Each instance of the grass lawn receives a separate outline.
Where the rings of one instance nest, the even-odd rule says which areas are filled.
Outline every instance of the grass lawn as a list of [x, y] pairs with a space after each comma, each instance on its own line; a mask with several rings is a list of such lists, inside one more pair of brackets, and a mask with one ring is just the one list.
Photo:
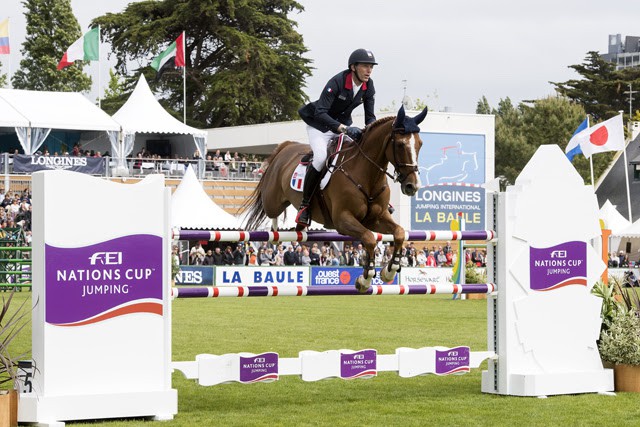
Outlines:
[[[173, 386], [178, 390], [179, 412], [173, 421], [158, 423], [140, 419], [69, 423], [75, 426], [133, 426], [142, 425], [181, 426], [311, 426], [321, 425], [342, 426], [420, 426], [427, 425], [476, 426], [531, 426], [540, 425], [603, 426], [640, 425], [640, 407], [637, 394], [619, 393], [617, 397], [593, 395], [559, 396], [546, 399], [509, 397], [481, 394], [480, 389], [480, 369], [466, 375], [443, 377], [433, 375], [404, 379], [394, 373], [384, 372], [372, 379], [347, 381], [336, 379], [306, 383], [295, 377], [283, 377], [275, 383], [246, 385], [228, 384], [212, 387], [201, 387], [178, 372], [173, 373]], [[275, 351], [282, 357], [295, 357], [300, 350], [361, 349], [372, 348], [383, 354], [391, 354], [399, 347], [447, 346], [468, 345], [475, 351], [486, 350], [486, 300], [453, 301], [448, 296], [389, 296], [385, 297], [340, 297], [212, 299], [181, 299], [173, 302], [173, 361], [190, 361], [199, 353], [214, 354]], [[18, 349], [29, 349], [31, 332], [26, 331], [14, 345]], [[22, 292], [18, 298], [30, 297], [30, 292]]]

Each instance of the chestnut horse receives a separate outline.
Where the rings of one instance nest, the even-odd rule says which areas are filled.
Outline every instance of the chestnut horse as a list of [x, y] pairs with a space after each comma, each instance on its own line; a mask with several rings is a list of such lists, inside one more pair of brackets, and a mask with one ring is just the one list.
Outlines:
[[[356, 281], [356, 288], [365, 293], [375, 275], [374, 258], [376, 239], [371, 231], [394, 235], [394, 249], [392, 258], [381, 270], [381, 279], [386, 282], [392, 281], [400, 268], [401, 250], [404, 242], [405, 230], [394, 221], [388, 209], [390, 197], [387, 176], [400, 183], [402, 193], [412, 197], [420, 187], [417, 159], [422, 143], [419, 134], [419, 125], [428, 113], [426, 108], [414, 118], [407, 117], [402, 106], [396, 117], [388, 117], [375, 121], [366, 127], [360, 142], [347, 144], [336, 154], [338, 158], [328, 185], [323, 190], [317, 189], [311, 204], [312, 219], [327, 227], [361, 242], [366, 252], [363, 273]], [[254, 229], [271, 217], [273, 225], [277, 224], [277, 217], [283, 213], [290, 203], [296, 207], [301, 203], [302, 193], [292, 189], [290, 185], [293, 172], [303, 156], [309, 151], [309, 145], [287, 141], [280, 144], [267, 160], [267, 167], [255, 190], [245, 204], [246, 216], [246, 229]], [[386, 171], [390, 162], [394, 168], [394, 176]]]

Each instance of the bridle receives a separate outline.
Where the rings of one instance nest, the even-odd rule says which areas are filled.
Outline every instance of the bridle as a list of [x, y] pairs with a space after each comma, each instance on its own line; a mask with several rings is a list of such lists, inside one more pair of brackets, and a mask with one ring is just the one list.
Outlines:
[[[398, 160], [398, 146], [402, 145], [396, 141], [396, 135], [405, 133], [405, 128], [395, 128], [392, 124], [392, 129], [389, 135], [385, 139], [382, 151], [386, 152], [388, 145], [392, 143], [393, 160], [386, 159], [394, 166], [394, 173], [393, 175], [383, 168], [362, 149], [364, 144], [356, 143], [348, 147], [343, 148], [327, 158], [326, 165], [332, 173], [336, 170], [340, 171], [363, 193], [370, 203], [374, 200], [388, 187], [385, 183], [375, 194], [371, 196], [367, 194], [362, 185], [355, 180], [343, 166], [359, 154], [361, 155], [377, 169], [381, 173], [391, 178], [394, 182], [398, 182], [402, 185], [412, 172], [417, 173], [419, 169], [417, 163], [400, 163]], [[331, 159], [336, 156], [343, 154], [354, 149], [356, 147], [358, 151], [335, 166], [331, 166]], [[409, 173], [400, 172], [400, 169], [412, 168]]]

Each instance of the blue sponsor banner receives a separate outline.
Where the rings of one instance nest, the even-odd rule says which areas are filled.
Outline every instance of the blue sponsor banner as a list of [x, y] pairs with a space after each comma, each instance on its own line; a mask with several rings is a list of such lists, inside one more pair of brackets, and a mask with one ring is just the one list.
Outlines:
[[420, 188], [412, 200], [412, 211], [411, 228], [415, 230], [449, 230], [451, 221], [458, 218], [458, 213], [462, 213], [465, 221], [465, 230], [485, 230], [485, 189], [481, 187], [452, 185], [435, 185]]
[[192, 285], [213, 286], [213, 276], [214, 267], [210, 266], [184, 266], [180, 266], [180, 270], [176, 277], [176, 284], [181, 285]]
[[484, 135], [463, 134], [420, 133], [421, 139], [425, 142], [420, 151], [418, 160], [420, 177], [423, 185], [427, 186], [448, 183], [483, 184], [486, 180], [485, 162], [486, 152]]
[[485, 230], [485, 190], [479, 186], [486, 182], [486, 147], [485, 136], [475, 134], [421, 133], [421, 139], [426, 142], [421, 148], [418, 159], [420, 178], [423, 186], [411, 200], [411, 228], [418, 230], [449, 230], [451, 220], [456, 219], [458, 212], [462, 212], [466, 222], [466, 230]]
[[[361, 275], [363, 270], [362, 267], [321, 267], [311, 266], [311, 286], [318, 285], [340, 285], [355, 286], [355, 280]], [[372, 281], [372, 284], [378, 285], [391, 284], [398, 285], [398, 275], [395, 276], [393, 282], [387, 283], [382, 281], [379, 276], [381, 268], [375, 268], [376, 275]]]

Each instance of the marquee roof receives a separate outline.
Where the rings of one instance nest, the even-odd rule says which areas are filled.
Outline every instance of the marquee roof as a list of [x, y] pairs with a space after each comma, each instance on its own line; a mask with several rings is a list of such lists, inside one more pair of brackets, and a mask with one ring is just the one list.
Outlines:
[[200, 136], [206, 136], [206, 131], [195, 128], [187, 125], [178, 120], [166, 111], [157, 100], [151, 90], [144, 76], [141, 74], [137, 84], [134, 90], [124, 105], [113, 115], [113, 119], [122, 125], [123, 131], [127, 132], [142, 133], [161, 133], [188, 134]]
[[107, 114], [80, 93], [76, 92], [58, 92], [9, 89], [0, 89], [0, 126], [9, 127], [24, 127], [79, 130], [119, 131], [121, 126]]

